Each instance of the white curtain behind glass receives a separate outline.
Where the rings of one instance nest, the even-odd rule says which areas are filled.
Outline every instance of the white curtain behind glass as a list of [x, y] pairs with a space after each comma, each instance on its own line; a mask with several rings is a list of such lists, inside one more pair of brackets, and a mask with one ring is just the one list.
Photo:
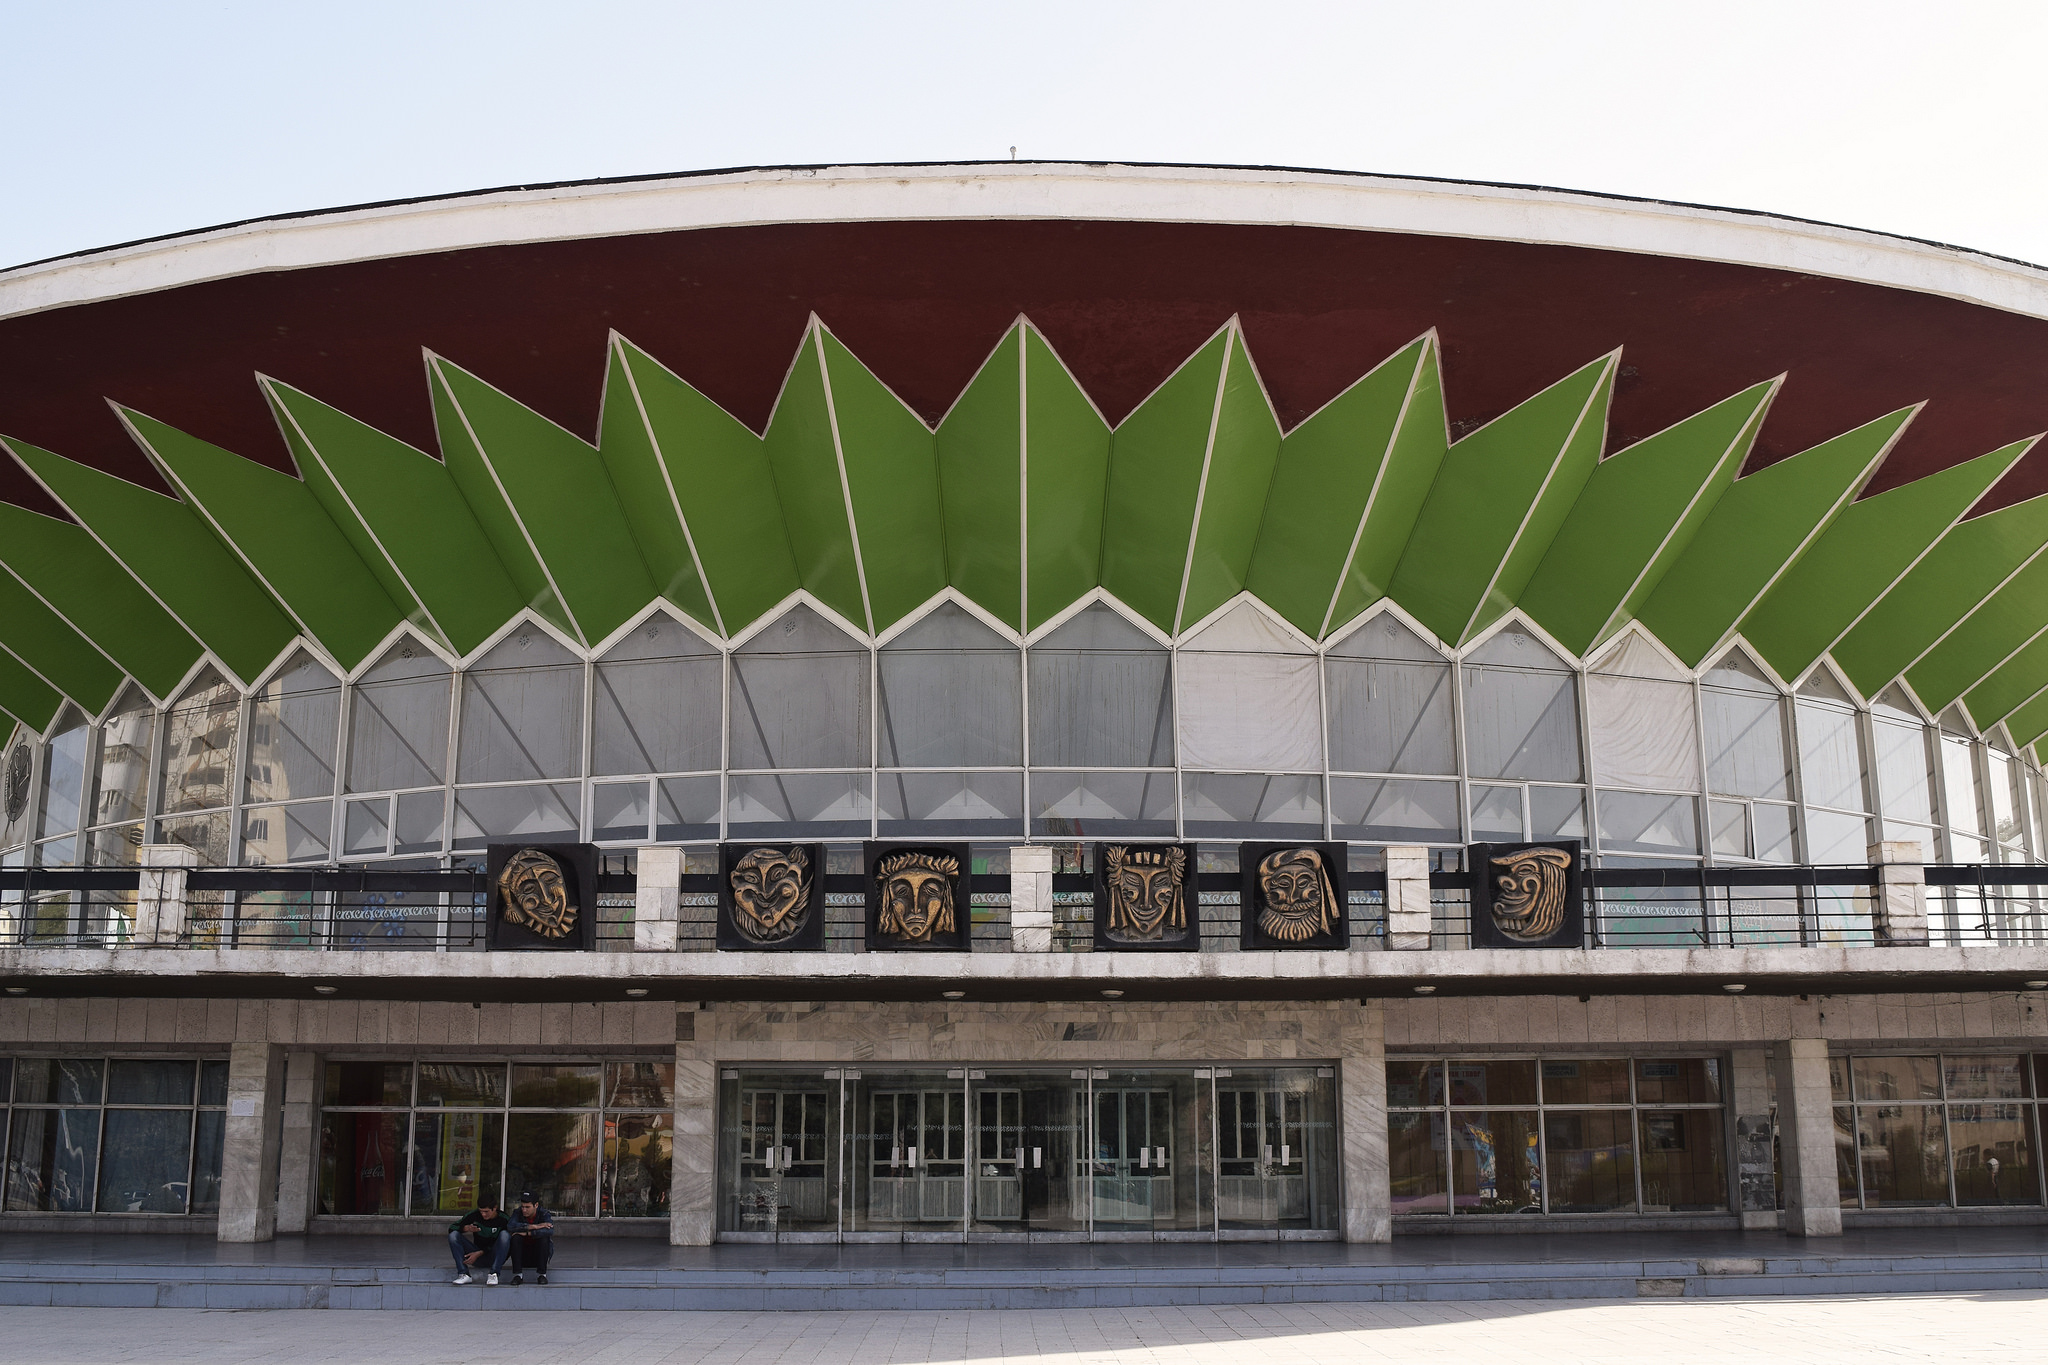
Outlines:
[[334, 789], [341, 683], [307, 654], [299, 653], [252, 698], [250, 744], [244, 799], [251, 802], [282, 801], [330, 796]]
[[1588, 710], [1595, 781], [1601, 785], [1674, 791], [1697, 791], [1699, 784], [1696, 719], [1692, 684], [1656, 649], [1631, 632], [1620, 648], [1588, 675]]
[[1889, 689], [1871, 703], [1875, 769], [1882, 814], [1887, 821], [1904, 821], [1925, 825], [1934, 820], [1927, 726], [1908, 700], [1895, 689]]
[[593, 763], [596, 776], [717, 770], [720, 763], [723, 658], [718, 651], [683, 624], [659, 614], [640, 625], [596, 664], [593, 709]]
[[1329, 651], [1324, 662], [1329, 691], [1329, 748], [1331, 769], [1342, 772], [1455, 775], [1450, 663], [1395, 616], [1383, 615], [1352, 632]]
[[1471, 777], [1575, 782], [1583, 779], [1574, 675], [1558, 657], [1531, 634], [1511, 625], [1487, 640], [1469, 659], [1463, 669], [1468, 768]]
[[755, 635], [732, 656], [730, 763], [734, 769], [781, 769], [860, 768], [869, 765], [869, 654], [866, 647], [807, 606], [798, 605]]
[[963, 607], [947, 601], [880, 649], [878, 660], [881, 706], [880, 765], [927, 768], [1018, 766], [1022, 764], [1021, 653]]
[[448, 748], [451, 672], [421, 644], [406, 642], [394, 646], [353, 688], [347, 785], [350, 792], [371, 792], [436, 785], [443, 781]]
[[1319, 771], [1322, 767], [1321, 714], [1316, 657], [1257, 608], [1242, 602], [1182, 646], [1179, 654], [1181, 763], [1184, 768], [1269, 772]]
[[1735, 650], [1703, 677], [1701, 698], [1708, 759], [1709, 791], [1726, 795], [1785, 800], [1791, 796], [1782, 695], [1754, 662]]
[[464, 674], [456, 778], [461, 783], [520, 781], [580, 776], [583, 667], [577, 658], [542, 630], [528, 626], [505, 638]]
[[1035, 767], [1167, 767], [1173, 765], [1170, 660], [1169, 652], [1108, 606], [1096, 602], [1030, 648], [1028, 665], [1031, 693], [1030, 760]]
[[1858, 812], [1868, 811], [1863, 778], [1863, 754], [1857, 715], [1847, 697], [1823, 670], [1801, 690], [1796, 706], [1800, 769], [1805, 801], [1808, 805]]

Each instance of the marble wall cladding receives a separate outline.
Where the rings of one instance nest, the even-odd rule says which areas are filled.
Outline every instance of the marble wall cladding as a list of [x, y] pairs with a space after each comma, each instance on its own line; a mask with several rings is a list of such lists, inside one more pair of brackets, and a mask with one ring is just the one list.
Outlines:
[[675, 1111], [672, 1155], [670, 1240], [673, 1245], [709, 1245], [715, 1237], [715, 1205], [717, 1068], [712, 1063], [696, 1059], [687, 1043], [678, 1045], [675, 1081]]
[[676, 1040], [677, 1007], [665, 1002], [490, 1004], [420, 1001], [155, 999], [59, 999], [33, 998], [0, 1000], [0, 1048], [45, 1044], [182, 1048], [259, 1041], [320, 1050], [447, 1047], [608, 1049], [623, 1047], [666, 1047]]

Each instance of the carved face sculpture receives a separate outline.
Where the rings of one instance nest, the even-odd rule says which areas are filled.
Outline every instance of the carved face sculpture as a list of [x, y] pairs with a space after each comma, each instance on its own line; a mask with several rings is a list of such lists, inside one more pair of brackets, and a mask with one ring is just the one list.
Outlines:
[[800, 846], [788, 848], [763, 847], [752, 849], [734, 864], [731, 875], [735, 925], [745, 937], [760, 943], [776, 943], [794, 936], [804, 925], [811, 892], [811, 872], [807, 850]]
[[1181, 937], [1186, 928], [1184, 886], [1186, 850], [1176, 847], [1157, 849], [1111, 845], [1105, 851], [1105, 884], [1109, 901], [1108, 930], [1111, 937], [1124, 942], [1154, 942]]
[[1262, 906], [1258, 922], [1260, 931], [1269, 938], [1295, 944], [1329, 933], [1336, 922], [1336, 897], [1320, 851], [1312, 848], [1296, 848], [1276, 851], [1262, 859], [1256, 871], [1262, 896]]
[[539, 849], [526, 848], [514, 853], [502, 867], [498, 887], [505, 920], [549, 938], [565, 937], [576, 925], [577, 907], [571, 903], [564, 874], [557, 860]]
[[1490, 859], [1496, 887], [1492, 910], [1494, 923], [1499, 932], [1512, 940], [1535, 942], [1551, 937], [1562, 927], [1566, 908], [1567, 874], [1571, 865], [1571, 853], [1561, 849], [1531, 848]]
[[876, 869], [881, 901], [878, 922], [880, 934], [910, 943], [929, 944], [935, 937], [953, 934], [955, 927], [953, 882], [959, 873], [958, 859], [944, 855], [909, 852], [886, 856]]

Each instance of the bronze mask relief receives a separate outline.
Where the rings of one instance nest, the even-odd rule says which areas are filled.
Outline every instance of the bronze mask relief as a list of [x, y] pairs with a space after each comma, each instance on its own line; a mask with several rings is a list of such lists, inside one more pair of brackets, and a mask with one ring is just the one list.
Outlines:
[[734, 926], [746, 940], [762, 945], [780, 945], [797, 936], [806, 924], [813, 894], [813, 863], [807, 848], [801, 846], [752, 848], [732, 866], [729, 880]]
[[571, 898], [562, 866], [553, 856], [537, 848], [522, 848], [505, 861], [497, 883], [503, 921], [550, 939], [564, 939], [576, 926], [578, 908]]
[[1267, 855], [1256, 865], [1260, 903], [1258, 929], [1268, 938], [1292, 945], [1332, 934], [1340, 909], [1322, 853], [1311, 846], [1277, 850]]
[[1489, 858], [1487, 874], [1493, 883], [1492, 922], [1498, 933], [1509, 940], [1530, 943], [1552, 938], [1563, 927], [1568, 906], [1568, 875], [1573, 861], [1571, 853], [1563, 848], [1532, 847]]
[[1098, 938], [1117, 944], [1137, 946], [1178, 946], [1195, 938], [1189, 931], [1186, 889], [1188, 854], [1183, 846], [1102, 845], [1098, 852], [1100, 892], [1107, 906], [1097, 908]]
[[877, 928], [880, 935], [921, 947], [954, 936], [956, 919], [954, 886], [960, 871], [959, 860], [954, 856], [921, 852], [904, 852], [883, 857], [876, 869], [880, 900]]
[[591, 845], [506, 843], [486, 847], [486, 944], [493, 950], [522, 951], [546, 950], [587, 951], [595, 947], [596, 915], [586, 912], [594, 908], [598, 853]]

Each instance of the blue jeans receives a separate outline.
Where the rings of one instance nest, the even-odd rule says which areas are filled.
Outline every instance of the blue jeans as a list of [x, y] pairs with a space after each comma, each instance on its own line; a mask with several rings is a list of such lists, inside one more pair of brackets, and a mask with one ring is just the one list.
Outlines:
[[482, 1251], [489, 1265], [489, 1273], [497, 1274], [504, 1266], [509, 1250], [510, 1236], [502, 1233], [490, 1242], [484, 1242], [457, 1229], [449, 1232], [449, 1247], [459, 1273], [466, 1274], [483, 1268], [469, 1266], [466, 1257], [473, 1252]]

